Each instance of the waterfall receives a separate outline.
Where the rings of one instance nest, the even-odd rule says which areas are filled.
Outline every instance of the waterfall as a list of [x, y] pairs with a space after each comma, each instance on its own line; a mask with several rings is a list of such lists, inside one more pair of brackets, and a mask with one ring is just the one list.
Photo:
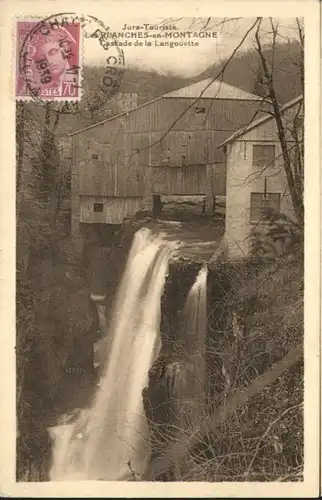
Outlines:
[[149, 429], [143, 406], [142, 391], [148, 384], [148, 372], [159, 353], [161, 342], [159, 331], [161, 308], [160, 300], [162, 295], [170, 258], [177, 244], [167, 242], [160, 236], [155, 236], [147, 229], [142, 229], [135, 234], [117, 296], [108, 333], [109, 341], [100, 383], [90, 408], [79, 413], [75, 421], [49, 429], [54, 442], [53, 453], [53, 461], [50, 473], [50, 480], [132, 480], [134, 475], [143, 475], [150, 457]]
[[179, 421], [178, 425], [182, 428], [188, 425], [192, 425], [194, 427], [199, 424], [202, 417], [202, 412], [204, 408], [205, 398], [206, 371], [205, 348], [207, 329], [207, 277], [208, 271], [205, 265], [200, 270], [190, 290], [185, 303], [183, 319], [183, 371], [177, 391], [176, 395], [178, 404], [177, 413]]

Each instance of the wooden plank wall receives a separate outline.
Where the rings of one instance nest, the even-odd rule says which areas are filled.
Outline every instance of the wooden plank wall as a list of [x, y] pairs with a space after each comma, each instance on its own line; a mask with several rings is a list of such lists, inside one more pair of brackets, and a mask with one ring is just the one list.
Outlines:
[[111, 135], [106, 134], [106, 139], [100, 137], [95, 140], [83, 136], [84, 143], [78, 153], [83, 158], [79, 158], [80, 178], [80, 194], [90, 196], [141, 197], [144, 191], [144, 168], [148, 162], [148, 134], [128, 134], [123, 130], [119, 130], [111, 141]]
[[[125, 198], [119, 197], [111, 198], [96, 196], [80, 196], [80, 222], [85, 223], [96, 223], [117, 224], [121, 224], [125, 217], [131, 216], [141, 210], [142, 204], [142, 198], [135, 197], [129, 198], [130, 197]], [[94, 203], [103, 203], [103, 212], [94, 212], [93, 207]]]
[[128, 195], [133, 196], [143, 196], [145, 188], [145, 171], [148, 164], [149, 152], [149, 136], [145, 133], [129, 133], [126, 137], [126, 142], [125, 146], [126, 150], [126, 159], [125, 157], [127, 174], [123, 176], [123, 190], [119, 192], [124, 196]]
[[[217, 148], [218, 144], [243, 124], [248, 123], [259, 103], [231, 100], [216, 100], [202, 99], [196, 104], [193, 99], [179, 99], [161, 98], [132, 112], [83, 132], [76, 136], [77, 148], [75, 149], [74, 168], [79, 172], [79, 194], [88, 196], [117, 197], [148, 197], [152, 190], [151, 181], [157, 194], [163, 191], [181, 194], [204, 193], [205, 174], [205, 164], [213, 164], [212, 187], [214, 194], [222, 195], [225, 191], [224, 180], [224, 168], [221, 164], [224, 160], [223, 151]], [[205, 114], [200, 115], [196, 114], [196, 106], [205, 108]], [[168, 165], [173, 170], [166, 172], [160, 168]], [[163, 141], [158, 141], [165, 131], [169, 131]]]
[[212, 164], [212, 192], [213, 196], [226, 196], [226, 167], [225, 163], [220, 163], [216, 164]]
[[[195, 131], [212, 130], [222, 132], [225, 136], [222, 140], [244, 125], [248, 124], [253, 118], [256, 112], [256, 119], [263, 115], [264, 111], [259, 112], [260, 101], [247, 101], [235, 99], [212, 99], [200, 98], [197, 103], [195, 98], [168, 98], [164, 97], [155, 100], [147, 104], [128, 114], [128, 131], [137, 132], [163, 131], [167, 130], [178, 131], [182, 130]], [[196, 113], [196, 107], [205, 107], [205, 114], [199, 114]]]
[[[214, 196], [219, 195], [224, 196], [226, 192], [226, 178], [223, 151], [217, 148], [218, 144], [236, 127], [229, 113], [235, 113], [233, 109], [226, 111], [231, 103], [203, 102], [199, 105], [205, 105], [207, 116], [202, 119], [192, 109], [170, 129], [162, 141], [159, 141], [169, 126], [189, 103], [170, 99], [161, 99], [139, 110], [88, 130], [76, 136], [77, 147], [75, 148], [74, 165], [79, 174], [79, 190], [81, 210], [80, 221], [87, 222], [121, 223], [124, 217], [133, 214], [142, 207], [142, 197], [146, 200], [152, 199], [152, 194], [177, 195], [204, 195], [211, 189]], [[93, 203], [104, 198], [104, 212], [93, 212]], [[212, 169], [212, 175], [207, 177], [206, 165]], [[240, 103], [239, 112], [244, 111], [245, 103]], [[223, 123], [223, 117], [226, 113], [228, 123]], [[112, 203], [111, 198], [120, 199]]]
[[173, 166], [183, 166], [183, 158], [184, 156], [188, 165], [203, 165], [207, 163], [208, 149], [208, 131], [171, 131], [162, 139], [164, 132], [151, 132], [150, 137], [151, 150], [150, 153], [149, 163], [152, 167], [166, 165]]
[[171, 131], [163, 138], [163, 132], [150, 132], [150, 146], [149, 165], [152, 166], [152, 192], [155, 194], [172, 195], [190, 195], [205, 194], [206, 190], [206, 167], [208, 151], [208, 142], [207, 133], [200, 131]]
[[118, 162], [118, 157], [115, 158], [110, 152], [110, 147], [107, 145], [96, 143], [96, 149], [88, 147], [85, 153], [85, 161], [81, 163], [80, 178], [80, 195], [101, 196], [114, 196], [116, 189], [115, 167]]
[[173, 195], [191, 195], [206, 194], [206, 165], [198, 165], [194, 166], [188, 165], [190, 166], [176, 167], [170, 167], [166, 166], [160, 167], [153, 167], [153, 173], [152, 188], [154, 194]]

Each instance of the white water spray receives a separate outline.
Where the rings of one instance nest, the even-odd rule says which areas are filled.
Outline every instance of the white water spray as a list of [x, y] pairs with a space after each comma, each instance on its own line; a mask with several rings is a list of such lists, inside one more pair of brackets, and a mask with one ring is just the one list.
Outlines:
[[206, 266], [203, 266], [200, 270], [193, 285], [192, 286], [187, 297], [184, 309], [184, 322], [185, 328], [184, 328], [186, 339], [186, 348], [189, 356], [199, 355], [203, 351], [206, 337], [207, 323], [207, 278], [208, 270]]
[[184, 322], [183, 326], [184, 346], [184, 373], [181, 378], [181, 382], [178, 388], [178, 415], [180, 428], [190, 424], [196, 425], [200, 423], [204, 406], [205, 396], [206, 372], [205, 347], [207, 330], [207, 279], [208, 269], [204, 265], [199, 272], [194, 283], [191, 288], [187, 297], [184, 308]]
[[168, 262], [177, 244], [167, 242], [159, 236], [153, 236], [149, 230], [143, 229], [135, 234], [124, 274], [119, 288], [109, 333], [110, 337], [110, 347], [106, 357], [99, 388], [89, 409], [82, 411], [75, 422], [51, 428], [50, 433], [54, 439], [53, 462], [50, 474], [50, 480], [132, 480], [134, 475], [142, 475], [146, 469], [150, 456], [149, 430], [143, 406], [142, 392], [148, 383], [148, 372], [159, 353], [161, 342], [159, 332], [160, 314], [160, 301], [168, 268]]

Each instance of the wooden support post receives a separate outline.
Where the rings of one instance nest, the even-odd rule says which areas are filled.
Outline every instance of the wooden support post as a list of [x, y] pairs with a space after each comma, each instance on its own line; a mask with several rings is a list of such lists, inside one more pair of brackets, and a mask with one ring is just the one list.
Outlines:
[[153, 195], [153, 215], [155, 216], [159, 216], [161, 212], [161, 196], [159, 195]]
[[212, 189], [212, 164], [207, 164], [206, 167], [206, 188], [205, 209], [205, 213], [211, 213], [212, 211], [213, 198]]
[[71, 237], [74, 249], [77, 254], [81, 256], [83, 253], [83, 249], [85, 241], [85, 235], [83, 230], [81, 226], [78, 207], [77, 201], [76, 201], [74, 196], [74, 198], [72, 201], [71, 214]]
[[144, 188], [143, 205], [142, 209], [149, 212], [153, 212], [153, 199], [152, 195], [153, 189], [153, 169], [152, 164], [151, 151], [153, 140], [150, 133], [148, 133], [148, 140], [149, 144], [148, 153], [148, 159], [147, 164], [144, 168]]
[[213, 217], [216, 213], [216, 196], [213, 196], [213, 200], [212, 211]]
[[145, 167], [144, 178], [144, 192], [143, 201], [143, 205], [142, 209], [147, 211], [152, 212], [153, 208], [152, 186], [152, 173], [153, 175], [152, 167], [148, 166]]

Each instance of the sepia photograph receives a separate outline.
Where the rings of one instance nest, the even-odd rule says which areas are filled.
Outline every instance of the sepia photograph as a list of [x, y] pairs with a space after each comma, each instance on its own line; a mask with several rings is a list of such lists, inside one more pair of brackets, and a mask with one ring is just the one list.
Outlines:
[[[108, 8], [62, 13], [51, 1], [43, 15], [35, 9], [12, 17], [14, 64], [12, 70], [15, 117], [15, 282], [15, 481], [21, 483], [104, 481], [167, 483], [303, 483], [305, 462], [304, 389], [304, 306], [306, 210], [306, 105], [306, 22], [304, 17], [251, 16], [222, 17], [191, 15], [163, 16], [161, 6], [147, 14], [123, 10], [114, 18]], [[279, 13], [291, 16], [293, 11], [286, 8]]]

